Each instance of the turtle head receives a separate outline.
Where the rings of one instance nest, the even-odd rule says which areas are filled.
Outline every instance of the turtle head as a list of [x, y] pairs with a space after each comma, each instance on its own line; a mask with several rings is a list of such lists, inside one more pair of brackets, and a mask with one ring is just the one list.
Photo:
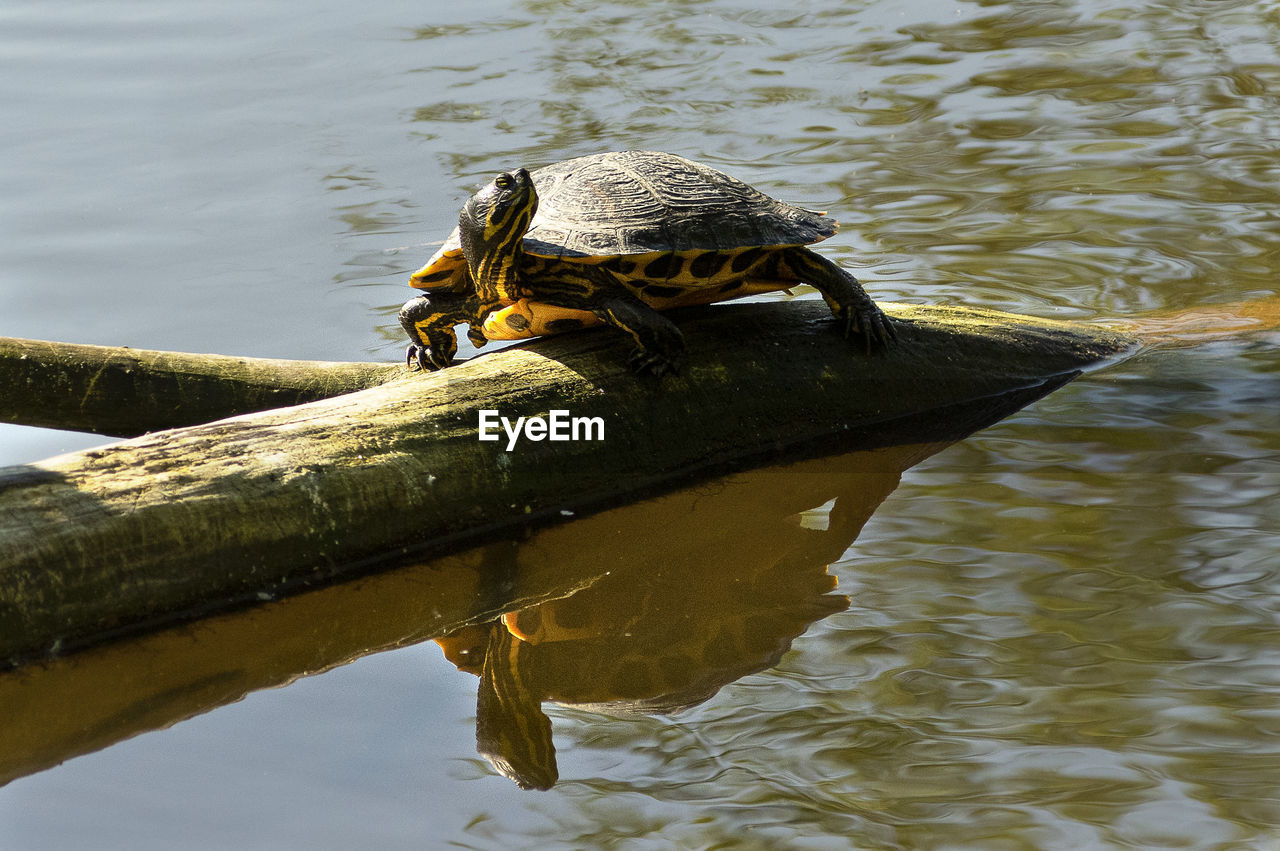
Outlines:
[[515, 300], [518, 268], [523, 255], [522, 240], [538, 207], [538, 198], [530, 173], [522, 168], [513, 172], [500, 174], [467, 201], [459, 215], [459, 232], [463, 252], [479, 295], [486, 300], [493, 298]]

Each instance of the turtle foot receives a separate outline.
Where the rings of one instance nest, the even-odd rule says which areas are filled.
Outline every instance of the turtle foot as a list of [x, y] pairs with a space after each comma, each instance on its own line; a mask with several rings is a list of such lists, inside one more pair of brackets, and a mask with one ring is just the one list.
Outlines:
[[843, 319], [843, 334], [847, 338], [855, 335], [862, 338], [867, 355], [876, 350], [888, 349], [897, 339], [894, 321], [871, 302], [866, 305], [847, 310]]
[[452, 358], [440, 358], [431, 347], [411, 343], [406, 350], [406, 364], [408, 368], [412, 369], [416, 366], [419, 370], [427, 372], [443, 369], [451, 364]]
[[650, 350], [638, 349], [630, 354], [627, 360], [627, 365], [638, 374], [659, 377], [668, 374], [679, 374], [679, 365], [678, 358]]

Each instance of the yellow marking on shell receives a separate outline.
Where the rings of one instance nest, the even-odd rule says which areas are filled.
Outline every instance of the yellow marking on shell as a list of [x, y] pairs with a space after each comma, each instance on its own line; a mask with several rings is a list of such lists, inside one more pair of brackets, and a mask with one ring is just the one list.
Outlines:
[[690, 271], [693, 260], [702, 255], [718, 253], [726, 258], [720, 268], [730, 267], [734, 257], [757, 248], [749, 246], [741, 248], [714, 250], [699, 250], [678, 252], [662, 251], [623, 255], [609, 254], [582, 256], [560, 256], [526, 250], [527, 256], [554, 262], [561, 262], [574, 265], [601, 265], [612, 266], [616, 263], [631, 263], [635, 271], [632, 275], [618, 275], [624, 277], [642, 278], [645, 267], [663, 258], [673, 256], [680, 259], [680, 270], [676, 275], [649, 278], [650, 282], [674, 285], [706, 286], [708, 279], [693, 276]]
[[[535, 298], [525, 297], [490, 313], [483, 324], [485, 336], [492, 340], [516, 340], [557, 334], [603, 324], [591, 311], [554, 306], [540, 302]], [[743, 273], [719, 280], [716, 285], [691, 286], [674, 295], [660, 297], [644, 292], [645, 280], [633, 280], [615, 272], [615, 277], [645, 303], [659, 311], [681, 307], [698, 306], [784, 290], [797, 284], [795, 279], [755, 277], [748, 269]], [[739, 279], [741, 284], [728, 292], [721, 291], [721, 286]], [[581, 324], [566, 328], [562, 320], [576, 320]], [[674, 285], [664, 280], [660, 285]]]
[[699, 306], [750, 296], [780, 291], [795, 285], [795, 281], [770, 280], [746, 278], [740, 286], [728, 292], [721, 292], [717, 286], [692, 288], [684, 292], [668, 297], [658, 297], [648, 294], [639, 295], [645, 303], [658, 310], [666, 310], [680, 307]]
[[[602, 265], [618, 259], [624, 255], [609, 254], [582, 256], [571, 255], [567, 256], [535, 252], [529, 249], [526, 242], [525, 252], [526, 258], [534, 258], [551, 262], [562, 262], [577, 265]], [[625, 255], [629, 260], [638, 257], [653, 257], [662, 256], [659, 254], [647, 254], [643, 255]]]
[[[699, 290], [729, 282], [744, 275], [747, 270], [732, 272], [732, 263], [739, 255], [755, 250], [754, 246], [743, 248], [714, 251], [663, 252], [632, 256], [625, 259], [637, 261], [635, 278], [643, 277], [651, 283], [662, 285], [685, 287]], [[674, 273], [661, 276], [644, 276], [644, 270], [647, 266], [668, 256], [679, 262], [679, 268]], [[710, 276], [698, 276], [693, 274], [693, 267], [699, 258], [717, 253], [723, 257], [716, 272]]]

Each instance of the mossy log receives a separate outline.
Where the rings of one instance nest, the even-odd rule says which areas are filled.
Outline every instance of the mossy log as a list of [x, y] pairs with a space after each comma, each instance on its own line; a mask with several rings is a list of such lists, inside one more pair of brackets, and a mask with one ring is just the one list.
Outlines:
[[[369, 569], [390, 553], [441, 552], [522, 524], [549, 522], [727, 470], [750, 459], [883, 445], [919, 438], [900, 426], [963, 409], [967, 418], [957, 435], [974, 428], [974, 403], [1022, 390], [1057, 386], [1079, 371], [1131, 350], [1132, 338], [1091, 327], [974, 310], [890, 305], [885, 309], [898, 320], [898, 342], [890, 351], [869, 355], [834, 333], [825, 304], [729, 304], [676, 317], [690, 343], [684, 372], [658, 381], [637, 377], [623, 366], [627, 344], [612, 333], [585, 333], [538, 341], [487, 355], [434, 374], [414, 374], [334, 398], [161, 432], [0, 472], [0, 658], [26, 658], [193, 612], [273, 596], [300, 585]], [[505, 440], [478, 440], [478, 416], [484, 408], [508, 417], [544, 417], [557, 410], [603, 421], [604, 440], [521, 442], [508, 452]]]
[[0, 337], [0, 422], [91, 432], [116, 437], [132, 437], [151, 431], [199, 424], [239, 414], [300, 404], [375, 386], [402, 372], [393, 364], [297, 361], [144, 350]]

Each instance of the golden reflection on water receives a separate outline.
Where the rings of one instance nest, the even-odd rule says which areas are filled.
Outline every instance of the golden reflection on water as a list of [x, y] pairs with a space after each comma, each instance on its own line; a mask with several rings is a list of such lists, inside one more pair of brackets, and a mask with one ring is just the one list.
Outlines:
[[[726, 683], [773, 664], [811, 622], [846, 608], [847, 598], [829, 594], [836, 584], [825, 568], [844, 553], [872, 512], [897, 485], [901, 472], [945, 444], [912, 444], [742, 473], [540, 531], [523, 541], [507, 541], [151, 635], [0, 674], [0, 700], [7, 722], [0, 726], [0, 783], [239, 699], [252, 690], [280, 685], [372, 653], [437, 637], [460, 666], [479, 672], [490, 634], [499, 631], [527, 648], [503, 661], [499, 678], [517, 685], [516, 716], [547, 727], [538, 705], [549, 699], [624, 712], [673, 712], [704, 701]], [[507, 731], [502, 756], [535, 743], [548, 750], [541, 765], [511, 772], [524, 785], [551, 785], [555, 770], [548, 726], [541, 742], [528, 730]], [[493, 713], [483, 711], [488, 678], [481, 688], [480, 728], [493, 724]], [[818, 509], [827, 517], [824, 529], [804, 515]], [[540, 767], [550, 783], [529, 781]]]
[[[908, 446], [744, 474], [627, 510], [628, 529], [617, 536], [617, 562], [597, 583], [570, 596], [511, 611], [487, 624], [467, 627], [439, 640], [447, 657], [462, 669], [481, 677], [476, 736], [482, 753], [523, 788], [550, 788], [557, 776], [550, 724], [540, 707], [544, 701], [581, 706], [615, 714], [676, 713], [706, 701], [728, 683], [773, 666], [810, 623], [845, 609], [849, 599], [831, 594], [837, 584], [826, 568], [847, 550], [871, 514], [898, 483], [900, 472], [938, 447]], [[827, 505], [824, 529], [802, 523], [803, 512]]]

